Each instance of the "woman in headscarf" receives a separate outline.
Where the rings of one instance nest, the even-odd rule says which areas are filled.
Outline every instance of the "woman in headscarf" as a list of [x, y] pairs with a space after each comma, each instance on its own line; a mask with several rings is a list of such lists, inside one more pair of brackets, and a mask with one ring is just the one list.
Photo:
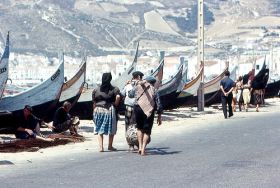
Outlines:
[[92, 93], [93, 109], [93, 121], [95, 124], [95, 134], [98, 134], [99, 149], [100, 153], [104, 151], [103, 142], [103, 135], [109, 135], [108, 150], [110, 151], [114, 151], [117, 149], [113, 147], [113, 141], [115, 133], [116, 135], [117, 129], [117, 117], [116, 108], [119, 104], [120, 100], [120, 91], [118, 87], [111, 86], [111, 82], [112, 78], [111, 73], [104, 73], [102, 76], [102, 85], [94, 89]]

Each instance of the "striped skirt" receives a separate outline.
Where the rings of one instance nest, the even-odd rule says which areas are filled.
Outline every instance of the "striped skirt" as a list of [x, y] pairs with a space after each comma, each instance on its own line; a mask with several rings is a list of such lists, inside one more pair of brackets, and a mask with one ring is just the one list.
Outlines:
[[116, 111], [114, 106], [112, 106], [108, 109], [101, 107], [96, 107], [93, 112], [93, 121], [95, 125], [95, 131], [94, 129], [95, 134], [102, 134], [109, 135], [107, 134], [115, 135], [117, 131], [117, 120]]

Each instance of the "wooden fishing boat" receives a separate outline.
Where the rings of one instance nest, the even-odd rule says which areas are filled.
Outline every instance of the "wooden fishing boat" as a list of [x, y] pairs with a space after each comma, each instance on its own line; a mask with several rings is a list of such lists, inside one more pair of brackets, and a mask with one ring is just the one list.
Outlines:
[[80, 98], [79, 98], [77, 103], [71, 108], [71, 114], [75, 116], [77, 116], [81, 119], [85, 119], [90, 120], [92, 119], [93, 108], [92, 99], [92, 92], [94, 88], [87, 88], [82, 91]]
[[155, 86], [156, 90], [157, 89], [161, 86], [163, 77], [164, 60], [164, 55], [162, 56], [161, 56], [158, 67], [155, 69], [156, 70], [152, 72], [151, 76], [154, 76], [157, 80], [154, 86]]
[[[251, 86], [253, 90], [257, 90], [260, 89], [264, 90], [266, 88], [269, 77], [269, 70], [270, 69], [266, 68], [266, 65], [265, 60], [261, 69], [257, 74], [258, 75], [255, 75], [252, 81], [252, 82]], [[253, 94], [250, 101], [251, 104], [255, 104], [255, 98]], [[263, 102], [261, 103], [264, 103], [264, 101], [266, 90], [263, 96], [262, 94], [262, 100]], [[269, 89], [268, 91], [268, 95], [270, 93]]]
[[63, 84], [62, 91], [59, 101], [59, 106], [62, 106], [63, 102], [66, 101], [70, 102], [72, 104], [72, 108], [76, 104], [84, 88], [84, 86], [86, 82], [86, 58], [84, 58], [78, 71], [72, 78]]
[[131, 80], [132, 76], [132, 74], [136, 69], [137, 60], [138, 56], [139, 42], [138, 42], [135, 55], [134, 59], [132, 63], [128, 69], [126, 69], [126, 71], [122, 73], [119, 77], [113, 80], [112, 80], [111, 84], [118, 87], [120, 89], [124, 88], [125, 84], [126, 86], [127, 81]]
[[158, 92], [164, 110], [165, 109], [169, 109], [173, 107], [173, 104], [172, 104], [179, 94], [180, 94], [181, 90], [177, 90], [180, 88], [180, 84], [182, 79], [182, 76], [183, 66], [181, 65], [178, 70], [176, 74], [169, 80], [163, 84], [159, 87]]
[[220, 89], [220, 83], [223, 78], [224, 78], [226, 70], [227, 71], [229, 66], [228, 62], [226, 66], [226, 67], [222, 73], [213, 79], [205, 83], [204, 84], [204, 98], [205, 106], [209, 106], [216, 103], [220, 103], [221, 102]]
[[280, 84], [280, 79], [276, 79], [278, 80], [270, 80], [267, 84], [265, 90], [264, 98], [269, 98], [276, 97], [278, 96], [279, 98]]
[[186, 83], [190, 81], [188, 80], [187, 76], [188, 70], [188, 65], [185, 61], [185, 58], [184, 57], [180, 57], [180, 63], [179, 67], [182, 66], [183, 66], [182, 77], [182, 79], [179, 86], [178, 85], [178, 90], [181, 91], [184, 89]]
[[0, 60], [0, 101], [3, 95], [3, 91], [4, 93], [6, 83], [8, 79], [9, 65], [9, 57], [10, 53], [9, 46], [10, 46], [9, 39], [9, 32], [8, 32], [6, 40], [6, 43], [4, 51]]
[[[16, 95], [8, 96], [3, 97], [0, 101], [0, 111], [11, 112], [13, 117], [18, 116], [22, 111], [25, 105], [28, 105], [32, 106], [35, 115], [40, 118], [47, 122], [52, 121], [53, 115], [56, 109], [61, 94], [62, 88], [64, 81], [64, 62], [62, 61], [59, 66], [57, 70], [51, 77], [40, 84], [34, 87]], [[5, 127], [12, 130], [16, 126], [14, 121], [4, 121], [4, 120], [9, 119], [4, 116], [0, 116], [1, 128]], [[4, 117], [2, 121], [1, 117]]]
[[185, 57], [180, 57], [180, 63], [184, 66], [182, 76], [182, 80], [184, 84], [183, 86], [184, 88], [185, 83], [189, 82], [188, 76], [187, 72], [188, 74], [188, 64], [185, 60]]
[[203, 68], [201, 68], [199, 72], [195, 78], [186, 83], [185, 84], [182, 90], [178, 96], [175, 103], [176, 107], [183, 106], [196, 106], [197, 104], [197, 97], [195, 97], [196, 94], [202, 80], [203, 72]]
[[265, 62], [264, 62], [262, 67], [260, 71], [255, 75], [252, 81], [251, 87], [254, 89], [265, 89], [266, 86], [269, 78], [269, 70], [266, 66]]

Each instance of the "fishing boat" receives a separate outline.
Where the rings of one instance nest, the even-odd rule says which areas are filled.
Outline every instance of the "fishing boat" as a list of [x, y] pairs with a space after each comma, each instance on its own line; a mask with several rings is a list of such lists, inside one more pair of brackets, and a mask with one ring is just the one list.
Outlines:
[[[30, 89], [26, 90], [21, 93], [15, 95], [3, 97], [0, 101], [0, 111], [5, 112], [9, 112], [14, 117], [18, 116], [22, 111], [25, 105], [30, 105], [33, 109], [36, 116], [48, 122], [52, 121], [53, 115], [57, 106], [61, 94], [62, 88], [64, 81], [64, 62], [59, 61], [61, 62], [58, 68], [54, 74], [49, 78], [40, 84]], [[14, 118], [13, 121], [4, 121], [9, 119], [4, 116], [0, 116], [1, 128], [5, 127], [12, 130], [16, 126]]]
[[266, 86], [265, 91], [264, 98], [269, 98], [276, 97], [278, 96], [279, 98], [280, 84], [280, 78], [276, 79], [270, 79]]
[[[264, 98], [280, 97], [280, 79], [279, 72], [277, 70], [277, 66], [279, 66], [277, 62], [273, 58], [272, 59], [273, 55], [272, 53], [271, 59], [269, 65], [269, 70], [270, 70], [268, 83], [267, 84], [265, 90]], [[273, 54], [273, 51], [272, 52]]]
[[184, 66], [182, 76], [182, 80], [184, 84], [188, 82], [189, 82], [188, 75], [188, 63], [189, 62], [185, 61], [185, 57], [180, 57], [180, 61], [183, 66]]
[[185, 84], [182, 90], [178, 96], [176, 100], [176, 104], [174, 104], [178, 107], [179, 106], [196, 106], [197, 104], [197, 97], [195, 97], [196, 94], [202, 80], [203, 72], [203, 68], [201, 68], [199, 72], [195, 78], [186, 83]]
[[164, 109], [169, 109], [173, 108], [173, 100], [176, 99], [179, 94], [180, 94], [180, 90], [177, 90], [180, 88], [180, 84], [182, 79], [182, 75], [183, 67], [181, 64], [176, 74], [166, 82], [159, 87], [158, 92], [163, 108]]
[[126, 71], [122, 73], [119, 77], [113, 80], [112, 80], [111, 84], [118, 87], [120, 89], [124, 88], [124, 87], [129, 79], [130, 81], [132, 77], [132, 73], [136, 70], [136, 67], [138, 56], [139, 42], [138, 42], [135, 55], [134, 59], [132, 63], [128, 69], [126, 69]]
[[62, 91], [59, 101], [59, 106], [62, 106], [63, 102], [67, 101], [71, 103], [72, 104], [72, 108], [76, 104], [84, 88], [84, 86], [86, 82], [86, 58], [83, 58], [81, 65], [77, 73], [69, 80], [63, 84]]
[[221, 102], [220, 91], [220, 83], [223, 78], [224, 78], [226, 71], [228, 71], [229, 64], [227, 63], [226, 67], [222, 73], [216, 77], [209, 81], [205, 83], [204, 84], [204, 98], [205, 106], [209, 106], [216, 103], [220, 103]]
[[251, 87], [253, 88], [251, 89], [265, 89], [266, 86], [269, 78], [269, 70], [266, 66], [265, 62], [264, 62], [262, 67], [260, 71], [255, 75], [252, 81]]
[[155, 86], [156, 90], [157, 89], [161, 86], [163, 77], [164, 60], [164, 52], [161, 52], [161, 54], [158, 67], [151, 73], [151, 76], [154, 76], [156, 79], [157, 80], [154, 86]]
[[10, 53], [9, 46], [10, 46], [9, 39], [9, 32], [8, 32], [6, 40], [6, 43], [4, 51], [0, 60], [0, 101], [3, 95], [3, 91], [4, 93], [6, 83], [8, 79], [9, 65], [9, 57]]

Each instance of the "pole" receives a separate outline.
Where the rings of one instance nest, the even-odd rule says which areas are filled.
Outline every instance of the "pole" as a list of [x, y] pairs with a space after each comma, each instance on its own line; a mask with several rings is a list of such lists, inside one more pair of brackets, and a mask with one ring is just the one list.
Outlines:
[[200, 111], [204, 111], [204, 0], [198, 0], [198, 50], [197, 61], [198, 65], [202, 66], [203, 69], [202, 80], [199, 87], [197, 97], [198, 95], [198, 106], [197, 110]]

